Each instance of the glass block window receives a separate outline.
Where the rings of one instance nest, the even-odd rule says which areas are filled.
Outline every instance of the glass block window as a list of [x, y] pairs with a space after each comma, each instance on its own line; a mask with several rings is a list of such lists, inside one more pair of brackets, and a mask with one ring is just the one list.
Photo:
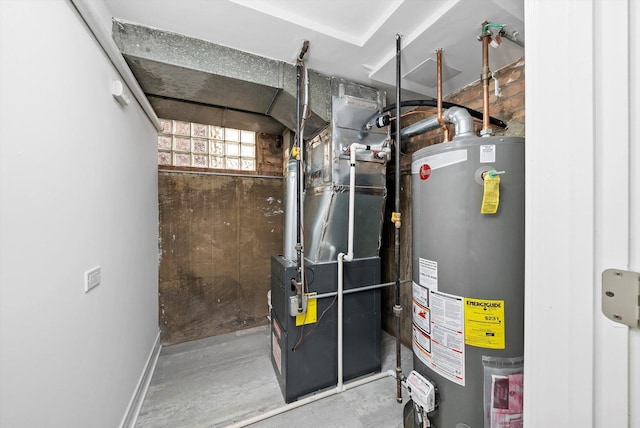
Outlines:
[[202, 124], [166, 119], [161, 119], [162, 129], [158, 136], [158, 165], [163, 166], [190, 167], [229, 170], [235, 170], [251, 172], [256, 170], [256, 137], [255, 132]]

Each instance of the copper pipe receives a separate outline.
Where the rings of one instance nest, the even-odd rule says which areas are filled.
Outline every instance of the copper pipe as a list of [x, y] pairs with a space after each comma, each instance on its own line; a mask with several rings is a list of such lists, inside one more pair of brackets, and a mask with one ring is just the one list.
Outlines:
[[485, 25], [489, 23], [485, 21], [482, 25], [483, 31], [481, 36], [482, 44], [482, 72], [481, 77], [483, 89], [483, 124], [482, 133], [485, 134], [491, 131], [489, 124], [490, 120], [489, 109], [489, 82], [490, 78], [489, 61], [489, 56], [488, 49], [491, 39], [489, 31], [485, 31]]
[[437, 118], [439, 123], [443, 130], [444, 136], [444, 142], [449, 142], [449, 130], [443, 118], [442, 113], [442, 49], [439, 49], [436, 51], [437, 55]]

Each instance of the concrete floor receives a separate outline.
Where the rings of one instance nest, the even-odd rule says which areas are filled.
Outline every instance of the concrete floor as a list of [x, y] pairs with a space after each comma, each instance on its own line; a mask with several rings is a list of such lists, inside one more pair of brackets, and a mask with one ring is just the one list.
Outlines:
[[[184, 427], [224, 427], [276, 408], [285, 405], [270, 359], [269, 325], [162, 348], [156, 368], [136, 424], [137, 428]], [[251, 425], [251, 427], [294, 427], [315, 428], [402, 427], [402, 410], [407, 399], [405, 390], [403, 404], [398, 404], [395, 399], [396, 387], [395, 378], [385, 377]], [[382, 341], [382, 371], [395, 370], [395, 338], [383, 332]], [[408, 375], [412, 366], [411, 351], [403, 346], [402, 353], [403, 372]]]

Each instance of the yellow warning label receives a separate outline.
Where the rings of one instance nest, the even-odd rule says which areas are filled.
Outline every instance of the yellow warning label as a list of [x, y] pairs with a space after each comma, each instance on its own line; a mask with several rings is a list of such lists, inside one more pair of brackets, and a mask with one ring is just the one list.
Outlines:
[[306, 314], [296, 315], [296, 326], [298, 326], [315, 323], [317, 320], [317, 293], [308, 293], [304, 294], [308, 297], [307, 304], [307, 309]]
[[496, 349], [505, 349], [504, 300], [487, 300], [464, 298], [464, 324], [465, 344], [478, 347]]
[[482, 203], [481, 210], [481, 214], [494, 214], [497, 212], [499, 204], [499, 193], [500, 177], [499, 175], [493, 176], [487, 174], [484, 178], [484, 190]]

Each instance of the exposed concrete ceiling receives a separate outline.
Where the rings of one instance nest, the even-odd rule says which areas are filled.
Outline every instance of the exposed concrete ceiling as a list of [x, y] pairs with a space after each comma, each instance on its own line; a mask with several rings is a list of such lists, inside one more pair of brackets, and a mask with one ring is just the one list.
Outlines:
[[[315, 78], [324, 79], [333, 76], [386, 90], [388, 99], [393, 100], [395, 88], [395, 33], [402, 34], [402, 87], [406, 98], [427, 98], [435, 96], [436, 49], [443, 48], [444, 92], [449, 94], [479, 79], [481, 64], [480, 44], [477, 40], [483, 21], [505, 24], [508, 32], [524, 42], [524, 0], [197, 0], [105, 0], [115, 19], [121, 21], [120, 30], [132, 22], [149, 28], [144, 40], [120, 40], [119, 45], [157, 112], [161, 116], [179, 106], [181, 114], [194, 118], [225, 120], [228, 126], [239, 126], [243, 122], [270, 133], [292, 126], [295, 113], [295, 60], [304, 40], [309, 40], [310, 47], [305, 59]], [[505, 39], [500, 47], [490, 51], [490, 69], [496, 70], [524, 56], [524, 48]], [[311, 128], [321, 127], [327, 117], [315, 106]], [[255, 71], [256, 58], [260, 58], [259, 65], [265, 70]], [[188, 39], [192, 46], [176, 43]], [[224, 68], [234, 69], [231, 77]], [[153, 34], [153, 29], [163, 30]]]

